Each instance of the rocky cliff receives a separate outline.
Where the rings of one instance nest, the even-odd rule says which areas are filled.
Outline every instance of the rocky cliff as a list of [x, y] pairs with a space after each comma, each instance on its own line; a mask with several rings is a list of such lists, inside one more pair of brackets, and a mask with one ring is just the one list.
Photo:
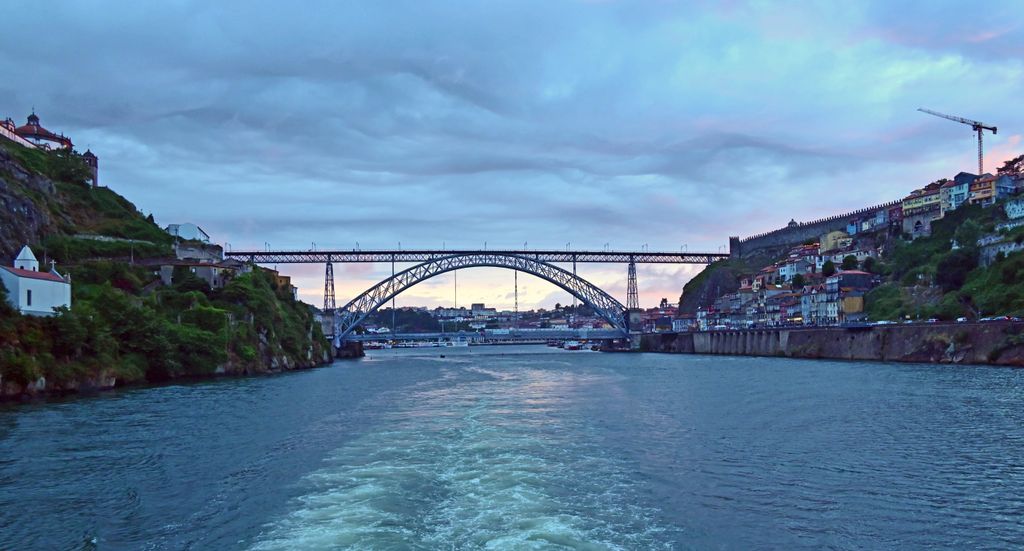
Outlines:
[[740, 279], [743, 275], [757, 272], [763, 264], [769, 261], [764, 257], [757, 256], [747, 259], [732, 259], [719, 261], [710, 265], [685, 284], [679, 300], [679, 312], [694, 315], [699, 308], [709, 308], [717, 298], [725, 294], [734, 292], [740, 287]]

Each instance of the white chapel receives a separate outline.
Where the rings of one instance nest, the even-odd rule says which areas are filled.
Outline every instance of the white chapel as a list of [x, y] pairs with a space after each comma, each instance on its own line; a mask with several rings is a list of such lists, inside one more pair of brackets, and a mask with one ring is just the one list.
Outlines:
[[38, 261], [30, 248], [26, 245], [17, 256], [12, 266], [0, 266], [0, 281], [6, 289], [8, 302], [23, 314], [42, 316], [53, 316], [56, 308], [63, 307], [71, 308], [71, 290], [70, 277], [61, 275], [52, 265], [49, 271], [40, 271]]

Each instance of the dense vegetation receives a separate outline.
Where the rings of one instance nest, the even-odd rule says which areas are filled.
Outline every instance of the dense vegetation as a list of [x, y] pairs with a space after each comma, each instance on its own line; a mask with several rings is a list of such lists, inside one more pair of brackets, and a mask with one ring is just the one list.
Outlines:
[[174, 287], [162, 287], [144, 296], [139, 294], [152, 275], [143, 269], [118, 262], [100, 261], [87, 263], [73, 270], [75, 282], [72, 309], [50, 319], [18, 315], [4, 300], [0, 314], [0, 373], [5, 381], [24, 384], [45, 376], [50, 385], [65, 386], [84, 379], [95, 379], [99, 373], [115, 376], [120, 382], [156, 381], [185, 376], [213, 375], [219, 366], [234, 365], [246, 373], [285, 367], [273, 364], [276, 358], [291, 366], [306, 365], [329, 347], [307, 306], [293, 300], [288, 289], [274, 290], [272, 277], [260, 270], [238, 276], [220, 290], [211, 291], [202, 279], [183, 276]]
[[[90, 174], [78, 154], [61, 151], [49, 152], [24, 148], [0, 138], [2, 191], [32, 207], [34, 218], [45, 221], [34, 241], [31, 234], [23, 237], [42, 258], [57, 259], [59, 268], [72, 275], [72, 308], [47, 319], [20, 315], [6, 302], [6, 290], [0, 284], [0, 375], [5, 383], [27, 384], [45, 376], [48, 387], [73, 388], [84, 381], [95, 384], [115, 376], [119, 383], [215, 374], [220, 367], [232, 372], [257, 372], [319, 363], [329, 346], [307, 306], [294, 300], [288, 289], [276, 289], [273, 277], [259, 269], [233, 278], [223, 289], [211, 290], [206, 282], [183, 270], [175, 274], [175, 286], [163, 287], [152, 269], [128, 263], [129, 259], [172, 255], [172, 238], [122, 196], [106, 188], [91, 188], [85, 181]], [[9, 223], [30, 226], [14, 217]]]
[[705, 268], [684, 285], [679, 301], [679, 311], [693, 313], [700, 307], [708, 307], [721, 295], [734, 292], [739, 288], [740, 275], [745, 274], [757, 273], [760, 268], [769, 263], [769, 260], [761, 257], [751, 258], [733, 258], [716, 261]]
[[[999, 255], [990, 267], [980, 266], [980, 250], [976, 243], [981, 236], [996, 233], [996, 225], [1006, 219], [1001, 205], [985, 208], [975, 205], [965, 205], [932, 224], [932, 235], [911, 241], [895, 239], [877, 269], [887, 276], [887, 282], [868, 294], [866, 304], [869, 317], [874, 320], [917, 319], [933, 318], [951, 320], [960, 317], [974, 318], [999, 315], [1024, 316], [1024, 256], [1017, 252], [1006, 257]], [[1024, 238], [1024, 227], [998, 231], [1007, 238], [1020, 243]]]

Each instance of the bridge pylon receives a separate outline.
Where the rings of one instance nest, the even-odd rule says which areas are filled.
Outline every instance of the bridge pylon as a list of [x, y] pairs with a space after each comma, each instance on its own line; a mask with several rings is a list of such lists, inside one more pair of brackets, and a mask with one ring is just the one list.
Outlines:
[[331, 313], [336, 309], [336, 305], [333, 270], [333, 264], [329, 259], [326, 265], [325, 276], [324, 299], [324, 304], [323, 309], [324, 313]]
[[627, 289], [627, 301], [626, 306], [629, 311], [639, 310], [638, 289], [637, 285], [636, 266], [634, 259], [631, 256], [628, 266]]

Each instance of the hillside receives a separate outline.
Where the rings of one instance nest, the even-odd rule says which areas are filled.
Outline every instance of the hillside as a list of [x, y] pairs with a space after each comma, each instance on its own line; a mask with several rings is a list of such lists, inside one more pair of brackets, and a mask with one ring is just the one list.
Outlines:
[[900, 241], [882, 259], [878, 270], [886, 276], [886, 282], [867, 295], [866, 305], [869, 316], [873, 320], [928, 319], [952, 320], [961, 317], [971, 319], [996, 316], [1024, 316], [1024, 252], [996, 253], [991, 265], [985, 266], [978, 241], [986, 237], [1020, 245], [1024, 238], [1024, 227], [996, 228], [1007, 219], [1002, 202], [987, 208], [967, 204], [933, 223], [931, 235], [910, 242]]
[[[10, 258], [27, 242], [41, 253], [45, 250], [48, 257], [64, 262], [94, 257], [128, 256], [133, 252], [140, 257], [169, 254], [172, 239], [125, 198], [108, 188], [91, 188], [84, 182], [88, 175], [87, 168], [76, 155], [60, 151], [49, 152], [22, 147], [7, 140], [0, 138], [0, 203], [4, 207], [0, 212], [0, 258]], [[73, 238], [77, 235], [98, 235], [142, 241], [134, 246], [126, 242], [102, 241]]]
[[764, 264], [770, 261], [769, 257], [758, 256], [750, 258], [733, 258], [712, 263], [685, 284], [679, 300], [679, 313], [693, 315], [701, 308], [709, 308], [717, 298], [725, 294], [735, 292], [740, 286], [741, 277], [746, 274], [755, 273]]
[[41, 259], [56, 259], [58, 269], [72, 276], [72, 308], [48, 319], [21, 315], [6, 303], [6, 291], [0, 284], [0, 398], [27, 393], [72, 391], [87, 387], [106, 387], [144, 381], [154, 382], [183, 377], [270, 372], [322, 364], [330, 359], [330, 347], [308, 306], [294, 299], [289, 289], [278, 289], [273, 275], [258, 268], [237, 273], [222, 289], [211, 289], [207, 282], [184, 271], [175, 274], [173, 286], [163, 286], [154, 268], [128, 262], [148, 257], [172, 257], [172, 238], [122, 196], [107, 188], [92, 188], [85, 183], [85, 167], [75, 153], [34, 151], [0, 139], [0, 234], [0, 251], [6, 264], [25, 243], [33, 247]]
[[[1024, 219], [1009, 220], [1006, 211], [1007, 201], [1021, 201], [1012, 196], [985, 207], [975, 204], [965, 204], [931, 223], [930, 235], [911, 239], [909, 235], [882, 231], [854, 236], [852, 248], [879, 252], [880, 256], [858, 264], [855, 258], [850, 269], [858, 268], [879, 275], [882, 283], [868, 292], [863, 301], [868, 320], [954, 320], [958, 318], [975, 319], [1000, 316], [1024, 317]], [[762, 267], [782, 265], [786, 256], [756, 258], [734, 258], [712, 264], [685, 285], [680, 301], [680, 311], [689, 314], [710, 306], [718, 297], [736, 292], [741, 277], [754, 277]]]

